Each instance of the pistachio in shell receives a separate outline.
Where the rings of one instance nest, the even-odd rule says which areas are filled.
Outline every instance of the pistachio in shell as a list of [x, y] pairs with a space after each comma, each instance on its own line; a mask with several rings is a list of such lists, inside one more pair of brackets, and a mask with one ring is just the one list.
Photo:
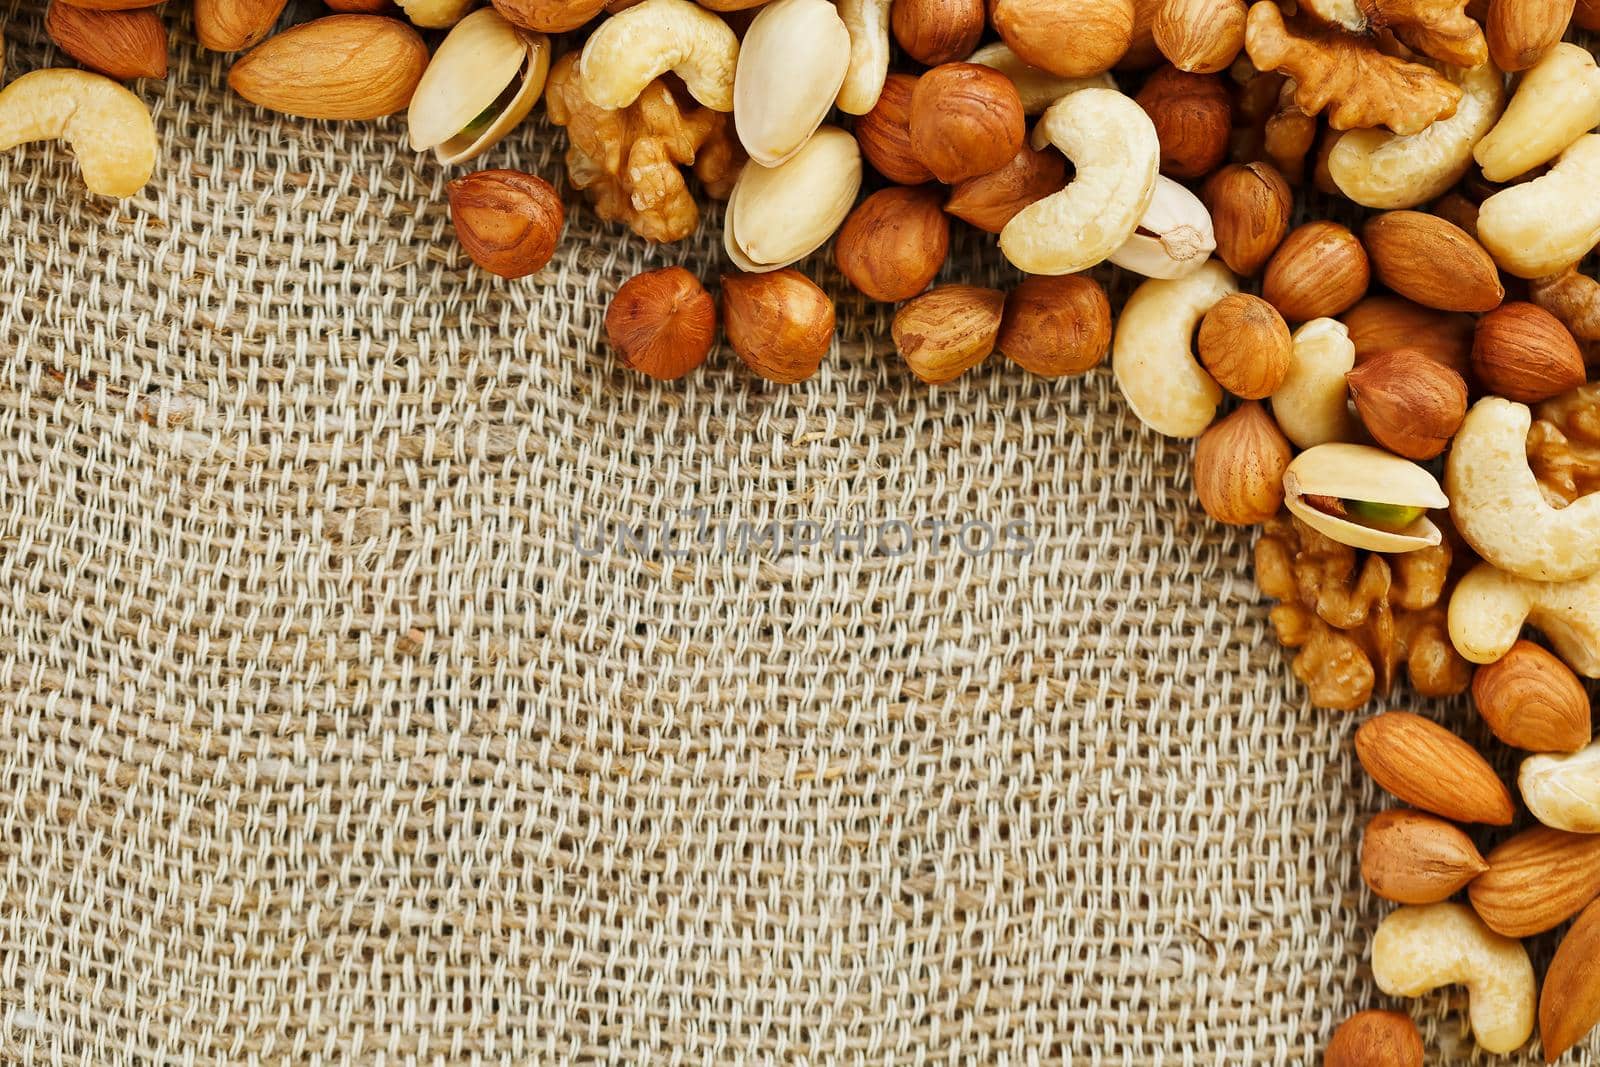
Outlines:
[[732, 262], [742, 271], [756, 274], [785, 267], [809, 255], [835, 234], [854, 204], [862, 179], [861, 155], [855, 139], [844, 129], [824, 124], [792, 157], [775, 167], [744, 166], [727, 201], [724, 226], [724, 248]]
[[1402, 553], [1438, 544], [1443, 538], [1438, 528], [1426, 517], [1426, 510], [1448, 507], [1448, 499], [1435, 478], [1418, 464], [1370, 446], [1330, 442], [1307, 449], [1292, 461], [1284, 473], [1285, 502], [1290, 512], [1323, 535], [1351, 547], [1386, 553]]
[[433, 149], [441, 163], [458, 163], [471, 160], [499, 141], [527, 115], [541, 95], [550, 66], [551, 46], [547, 36], [518, 29], [490, 6], [469, 13], [450, 30], [430, 61], [411, 100], [408, 115], [411, 144], [417, 150]]

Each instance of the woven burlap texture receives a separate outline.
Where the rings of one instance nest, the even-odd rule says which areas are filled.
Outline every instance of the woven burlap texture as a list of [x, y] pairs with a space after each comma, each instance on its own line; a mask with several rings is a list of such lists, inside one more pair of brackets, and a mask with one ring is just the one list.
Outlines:
[[[91, 1064], [428, 1062], [1285, 1064], [1314, 1062], [1331, 1026], [1355, 1008], [1379, 1004], [1364, 957], [1381, 908], [1355, 874], [1360, 825], [1381, 803], [1350, 755], [1352, 717], [1310, 711], [1277, 651], [1248, 571], [1249, 535], [1206, 522], [1188, 491], [1187, 448], [1140, 429], [1105, 373], [1046, 383], [995, 359], [946, 389], [912, 380], [886, 345], [887, 310], [842, 302], [842, 342], [817, 379], [796, 388], [764, 386], [724, 351], [684, 383], [656, 387], [619, 367], [603, 344], [602, 311], [618, 282], [642, 267], [682, 261], [711, 279], [720, 265], [715, 219], [681, 247], [652, 248], [574, 208], [559, 258], [536, 280], [508, 283], [478, 273], [456, 248], [442, 194], [453, 171], [407, 149], [402, 120], [335, 125], [265, 115], [221, 89], [226, 66], [182, 30], [166, 85], [143, 84], [165, 148], [155, 182], [125, 204], [85, 197], [66, 149], [40, 145], [5, 154], [0, 416], [0, 1062]], [[818, 523], [823, 544], [791, 549], [695, 535], [705, 525]], [[486, 159], [560, 179], [560, 137], [537, 123]], [[1442, 1063], [1467, 1056], [1459, 992], [1414, 1007]], [[11, 9], [12, 73], [53, 61], [32, 5]], [[1013, 525], [988, 553], [916, 529], [925, 520]], [[1010, 282], [989, 242], [967, 241], [950, 276]], [[648, 548], [606, 534], [621, 525], [656, 541]], [[1472, 731], [1461, 705], [1431, 711]], [[821, 256], [810, 267], [843, 293]]]

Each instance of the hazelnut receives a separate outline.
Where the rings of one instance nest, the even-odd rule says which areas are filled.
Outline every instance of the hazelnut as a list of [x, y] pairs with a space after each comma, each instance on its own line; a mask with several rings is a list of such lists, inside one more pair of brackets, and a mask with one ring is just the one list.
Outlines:
[[1066, 186], [1066, 162], [1058, 152], [1034, 149], [1025, 145], [1010, 162], [989, 173], [967, 179], [953, 188], [945, 204], [945, 211], [982, 230], [998, 234], [1011, 219], [1025, 207]]
[[846, 219], [837, 236], [834, 250], [837, 266], [856, 288], [873, 300], [893, 302], [907, 299], [925, 290], [944, 263], [949, 249], [950, 226], [941, 206], [942, 193], [934, 186], [893, 186], [875, 192], [860, 203]]
[[1194, 73], [1216, 73], [1227, 69], [1244, 47], [1247, 10], [1243, 0], [1165, 0], [1159, 6], [1152, 27], [1153, 38], [1160, 51], [1177, 69]]
[[543, 33], [559, 33], [578, 29], [597, 16], [605, 5], [603, 0], [492, 0], [494, 7], [506, 20], [523, 29]]
[[1212, 176], [1202, 188], [1201, 197], [1212, 217], [1218, 256], [1236, 274], [1249, 277], [1261, 269], [1288, 232], [1293, 205], [1292, 191], [1283, 176], [1269, 164], [1260, 162], [1226, 167]]
[[918, 77], [909, 74], [891, 73], [887, 77], [876, 104], [868, 113], [855, 120], [854, 132], [860, 148], [868, 163], [887, 179], [902, 185], [914, 185], [932, 181], [933, 175], [915, 156], [911, 147], [909, 124], [910, 102]]
[[1106, 294], [1100, 284], [1085, 275], [1029, 276], [1006, 297], [996, 347], [1007, 357], [1034, 374], [1049, 377], [1083, 373], [1098, 365], [1106, 356], [1112, 338], [1112, 314]]
[[966, 285], [948, 285], [931, 290], [903, 305], [893, 320], [891, 332], [896, 349], [915, 375], [927, 384], [942, 384], [953, 380], [993, 352], [1006, 296], [998, 290]]
[[1330, 1040], [1323, 1059], [1323, 1067], [1424, 1067], [1424, 1047], [1416, 1025], [1408, 1016], [1398, 1012], [1370, 1010], [1357, 1013], [1339, 1026]]
[[989, 19], [1003, 40], [1024, 63], [1062, 77], [1087, 77], [1107, 71], [1124, 56], [1133, 40], [1135, 16], [1133, 0], [989, 0]]
[[1231, 414], [1209, 427], [1196, 441], [1193, 464], [1194, 487], [1203, 508], [1214, 520], [1232, 525], [1260, 524], [1278, 513], [1284, 501], [1283, 475], [1292, 457], [1291, 444], [1259, 401], [1247, 401]]
[[783, 384], [797, 383], [814, 375], [832, 345], [836, 312], [832, 301], [817, 285], [797, 270], [787, 268], [765, 273], [726, 273], [722, 278], [722, 322], [729, 344], [744, 362], [761, 377]]
[[891, 28], [895, 39], [906, 53], [919, 62], [931, 66], [963, 58], [974, 50], [983, 32], [985, 21], [983, 0], [893, 0], [891, 11]]
[[1219, 385], [1237, 396], [1248, 399], [1264, 399], [1277, 390], [1287, 376], [1292, 360], [1292, 339], [1286, 323], [1274, 307], [1260, 297], [1235, 292], [1217, 302], [1203, 317], [1197, 335], [1196, 346], [1200, 360]]
[[1582, 355], [1570, 332], [1555, 316], [1532, 303], [1508, 302], [1478, 318], [1471, 356], [1476, 381], [1487, 391], [1522, 403], [1537, 403], [1584, 384], [1586, 373]]
[[1444, 451], [1467, 413], [1468, 393], [1464, 380], [1454, 370], [1414, 349], [1400, 348], [1368, 358], [1345, 376], [1356, 410], [1373, 439], [1393, 453], [1415, 460], [1431, 459]]
[[675, 380], [704, 363], [716, 338], [717, 306], [700, 282], [684, 268], [673, 266], [639, 274], [624, 282], [610, 302], [604, 322], [607, 339], [627, 366], [658, 380]]
[[1340, 316], [1356, 349], [1355, 358], [1356, 366], [1380, 353], [1397, 348], [1409, 348], [1422, 353], [1454, 370], [1470, 383], [1470, 356], [1476, 319], [1466, 314], [1445, 312], [1423, 307], [1403, 298], [1387, 294], [1367, 296]]
[[1209, 173], [1221, 164], [1227, 153], [1232, 126], [1232, 108], [1228, 91], [1218, 75], [1187, 73], [1167, 65], [1155, 71], [1135, 98], [1154, 124], [1160, 145], [1161, 172], [1177, 179], [1195, 178]]
[[554, 254], [564, 225], [564, 209], [558, 193], [550, 183], [534, 175], [507, 169], [490, 169], [467, 174], [448, 183], [446, 188], [452, 221], [463, 248], [477, 265], [492, 273], [507, 278], [520, 278], [542, 269]]
[[966, 63], [946, 63], [923, 74], [912, 93], [909, 122], [912, 151], [939, 181], [951, 184], [996, 170], [1012, 160], [1024, 143], [1025, 121], [1021, 99], [1013, 83], [1003, 73], [988, 67]]
[[1321, 317], [1338, 315], [1356, 303], [1366, 291], [1370, 278], [1368, 258], [1358, 238], [1347, 227], [1328, 221], [1318, 221], [1301, 225], [1286, 236], [1268, 263], [1263, 279], [1262, 295], [1290, 321], [1302, 322]]

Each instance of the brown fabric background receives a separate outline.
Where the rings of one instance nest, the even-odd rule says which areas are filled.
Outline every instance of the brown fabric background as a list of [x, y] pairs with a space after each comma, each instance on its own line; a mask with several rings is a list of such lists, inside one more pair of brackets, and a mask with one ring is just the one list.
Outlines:
[[[715, 220], [683, 247], [651, 248], [574, 208], [560, 257], [535, 281], [507, 284], [475, 271], [455, 247], [442, 192], [451, 172], [405, 147], [402, 120], [338, 126], [263, 115], [219, 88], [226, 68], [183, 31], [166, 85], [143, 84], [166, 149], [156, 181], [126, 204], [85, 198], [66, 149], [32, 145], [0, 159], [0, 1061], [113, 1064], [282, 1062], [1309, 1063], [1344, 1014], [1378, 1003], [1364, 957], [1381, 908], [1355, 874], [1359, 826], [1381, 804], [1349, 753], [1355, 718], [1308, 710], [1275, 647], [1248, 570], [1250, 536], [1205, 522], [1188, 491], [1187, 447], [1141, 430], [1103, 370], [1078, 381], [1041, 382], [996, 359], [943, 390], [912, 380], [886, 343], [887, 311], [842, 301], [842, 342], [818, 379], [793, 389], [760, 384], [725, 351], [685, 383], [658, 388], [617, 367], [602, 343], [601, 314], [616, 283], [639, 268], [681, 261], [712, 279], [720, 264]], [[1027, 560], [923, 542], [914, 554], [580, 555], [572, 534], [700, 506], [725, 521], [1022, 520], [1038, 548]], [[1438, 1063], [1467, 1056], [1460, 992], [1416, 1003]], [[559, 139], [531, 124], [483, 161], [559, 177]], [[38, 5], [11, 5], [11, 72], [49, 64]], [[966, 241], [950, 276], [1009, 280], [987, 242]], [[1458, 706], [1431, 709], [1469, 733], [1477, 728]]]

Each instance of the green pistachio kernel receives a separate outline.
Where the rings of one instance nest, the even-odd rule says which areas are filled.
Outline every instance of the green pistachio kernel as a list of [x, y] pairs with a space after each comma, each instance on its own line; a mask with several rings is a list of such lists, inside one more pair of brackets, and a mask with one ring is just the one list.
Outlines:
[[1351, 517], [1369, 525], [1398, 533], [1408, 528], [1425, 514], [1426, 509], [1422, 507], [1390, 504], [1351, 500], [1346, 502]]

